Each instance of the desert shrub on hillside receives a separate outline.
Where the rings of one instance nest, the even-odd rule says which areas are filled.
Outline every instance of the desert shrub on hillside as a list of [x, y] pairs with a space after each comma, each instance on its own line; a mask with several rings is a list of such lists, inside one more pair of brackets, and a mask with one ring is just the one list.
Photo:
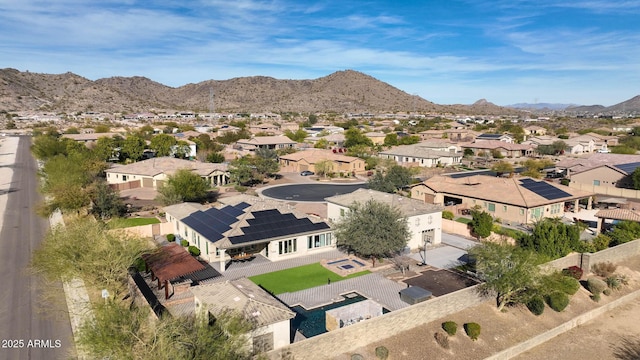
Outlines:
[[547, 298], [547, 302], [550, 307], [554, 310], [558, 312], [562, 311], [566, 308], [569, 303], [569, 298], [567, 294], [563, 292], [559, 291], [555, 291], [550, 294]]
[[468, 335], [470, 339], [474, 340], [474, 341], [478, 339], [479, 336], [481, 331], [481, 327], [479, 324], [475, 323], [471, 322], [473, 323], [465, 323], [463, 326], [467, 335]]
[[608, 277], [614, 274], [618, 266], [610, 262], [600, 262], [602, 263], [598, 263], [594, 264], [591, 268], [591, 271], [595, 274], [604, 278]]
[[526, 305], [529, 310], [535, 315], [537, 316], [541, 315], [544, 311], [545, 306], [545, 302], [541, 296], [534, 296], [528, 301]]
[[453, 321], [448, 321], [443, 323], [442, 324], [442, 328], [449, 336], [453, 336], [456, 334], [457, 330], [457, 323]]

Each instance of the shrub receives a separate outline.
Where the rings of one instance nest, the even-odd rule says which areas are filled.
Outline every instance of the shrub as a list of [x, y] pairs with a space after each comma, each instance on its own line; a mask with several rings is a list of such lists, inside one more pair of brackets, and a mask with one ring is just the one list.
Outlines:
[[600, 279], [595, 277], [592, 277], [587, 280], [587, 288], [591, 293], [595, 295], [598, 294], [598, 295], [602, 293], [607, 287], [607, 283]]
[[167, 241], [170, 242], [174, 242], [175, 240], [175, 235], [173, 234], [167, 234], [166, 237]]
[[541, 296], [533, 296], [526, 304], [527, 308], [535, 315], [537, 316], [541, 315], [544, 311], [545, 306], [545, 302]]
[[463, 326], [466, 333], [469, 337], [470, 338], [475, 341], [479, 336], [481, 331], [481, 327], [479, 324], [475, 323], [471, 322], [473, 323], [465, 323]]
[[442, 213], [442, 218], [445, 219], [452, 220], [454, 219], [454, 215], [453, 212], [446, 210], [445, 209]]
[[576, 293], [579, 289], [580, 285], [579, 281], [572, 277], [563, 275], [562, 273], [558, 272], [551, 274], [544, 277], [543, 282], [544, 285], [547, 289], [547, 293], [554, 291], [560, 291], [568, 295], [572, 295]]
[[604, 290], [603, 293], [604, 295], [609, 296], [611, 295], [611, 289], [608, 288]]
[[243, 193], [247, 191], [249, 189], [245, 186], [240, 185], [236, 185], [235, 184], [234, 189], [237, 191], [241, 193]]
[[604, 278], [611, 276], [615, 271], [617, 267], [618, 266], [610, 262], [603, 262], [595, 264], [591, 267], [591, 271], [595, 274]]
[[624, 275], [613, 275], [606, 278], [605, 282], [610, 289], [614, 290], [618, 290], [624, 285], [628, 285], [628, 280], [626, 276]]
[[601, 297], [600, 293], [596, 293], [598, 294], [593, 294], [591, 295], [591, 299], [596, 302], [599, 302], [601, 298]]
[[441, 324], [442, 328], [449, 336], [453, 336], [456, 334], [457, 330], [457, 323], [453, 321], [448, 321]]
[[189, 246], [189, 244], [188, 240], [184, 239], [182, 240], [181, 241], [181, 246], [185, 247]]
[[557, 312], [561, 312], [566, 308], [569, 303], [569, 298], [567, 294], [563, 292], [559, 291], [553, 291], [547, 298], [548, 305]]
[[188, 251], [191, 255], [195, 256], [199, 256], [201, 253], [201, 251], [195, 246], [190, 246], [188, 247]]
[[434, 335], [434, 337], [438, 345], [445, 349], [449, 349], [449, 340], [448, 336], [441, 332], [436, 332]]
[[388, 358], [389, 354], [389, 353], [388, 349], [384, 346], [379, 346], [375, 348], [375, 353], [378, 359], [382, 360], [386, 360]]
[[580, 267], [576, 266], [571, 266], [571, 267], [563, 269], [562, 272], [563, 275], [572, 277], [576, 279], [576, 280], [580, 280], [581, 279], [583, 274], [583, 270]]

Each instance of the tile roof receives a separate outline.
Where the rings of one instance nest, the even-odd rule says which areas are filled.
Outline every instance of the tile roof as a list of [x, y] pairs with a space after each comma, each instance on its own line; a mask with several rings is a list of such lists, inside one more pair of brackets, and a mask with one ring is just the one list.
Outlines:
[[595, 217], [600, 218], [616, 220], [625, 220], [629, 221], [640, 222], [640, 213], [631, 210], [625, 209], [609, 209], [605, 210], [600, 210], [596, 212]]
[[497, 140], [485, 140], [478, 142], [473, 142], [475, 143], [461, 145], [461, 147], [467, 148], [484, 149], [495, 149], [502, 148], [509, 151], [525, 150], [529, 150], [534, 149], [532, 145], [509, 143]]
[[439, 142], [438, 143], [432, 142], [422, 142], [417, 144], [407, 145], [403, 145], [392, 148], [388, 150], [379, 152], [380, 155], [403, 156], [408, 156], [431, 159], [445, 157], [459, 157], [462, 155], [456, 153], [444, 150], [437, 150], [433, 148], [447, 148], [451, 146], [450, 144]]
[[205, 163], [197, 161], [192, 161], [170, 157], [157, 157], [125, 165], [114, 166], [104, 172], [109, 173], [118, 173], [148, 176], [153, 176], [164, 173], [170, 175], [181, 169], [187, 169], [192, 171], [201, 176], [207, 176], [216, 171], [221, 171], [226, 172], [228, 169], [228, 164], [223, 164]]
[[241, 139], [236, 142], [239, 144], [248, 144], [257, 146], [259, 145], [282, 144], [294, 144], [298, 143], [294, 141], [285, 136], [277, 135], [279, 136], [257, 136], [250, 139]]
[[556, 164], [556, 167], [561, 168], [570, 168], [572, 173], [575, 173], [584, 171], [605, 165], [618, 165], [636, 162], [640, 162], [640, 155], [621, 154], [599, 153], [594, 153], [586, 157], [574, 158], [567, 158], [563, 159]]
[[295, 313], [257, 285], [246, 278], [240, 278], [240, 279], [198, 286], [190, 288], [195, 298], [207, 308], [214, 316], [228, 310], [236, 311], [243, 315], [256, 328], [261, 327], [292, 319], [295, 315]]
[[295, 161], [306, 160], [309, 164], [314, 164], [320, 161], [327, 160], [349, 163], [360, 160], [359, 158], [334, 153], [330, 150], [318, 149], [306, 149], [308, 150], [299, 151], [295, 153], [280, 156], [280, 159]]
[[359, 189], [351, 193], [329, 197], [325, 199], [328, 202], [336, 204], [341, 206], [348, 207], [352, 206], [356, 202], [363, 204], [370, 200], [373, 200], [387, 204], [397, 208], [401, 211], [404, 216], [409, 217], [419, 215], [439, 212], [444, 209], [440, 206], [426, 203], [420, 200], [408, 198], [394, 194], [391, 194], [369, 189]]
[[[587, 197], [593, 195], [592, 193], [571, 188], [567, 186], [558, 185], [552, 182], [540, 181], [526, 177], [515, 176], [511, 178], [505, 178], [482, 175], [477, 175], [468, 177], [456, 178], [441, 175], [437, 175], [415, 186], [425, 185], [437, 193], [443, 193], [499, 203], [514, 205], [529, 208]], [[548, 199], [528, 189], [523, 185], [523, 181], [528, 182], [532, 181], [549, 184], [548, 185], [568, 194], [568, 196], [561, 197], [554, 199]]]

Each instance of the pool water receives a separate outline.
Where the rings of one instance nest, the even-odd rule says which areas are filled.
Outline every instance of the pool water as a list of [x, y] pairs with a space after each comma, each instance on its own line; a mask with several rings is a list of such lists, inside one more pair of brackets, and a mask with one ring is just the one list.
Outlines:
[[[327, 332], [326, 327], [326, 322], [325, 311], [337, 308], [366, 300], [368, 298], [356, 293], [349, 293], [341, 296], [344, 300], [320, 307], [307, 310], [301, 306], [297, 306], [290, 308], [297, 314], [291, 322], [292, 330], [292, 341], [296, 331], [297, 330], [307, 338], [315, 336]], [[384, 308], [383, 308], [383, 314], [390, 311]]]

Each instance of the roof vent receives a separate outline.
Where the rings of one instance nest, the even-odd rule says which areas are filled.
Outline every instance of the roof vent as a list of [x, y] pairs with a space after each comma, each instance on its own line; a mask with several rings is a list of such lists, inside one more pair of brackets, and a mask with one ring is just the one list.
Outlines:
[[253, 317], [257, 317], [261, 315], [260, 311], [256, 311], [251, 314]]
[[240, 301], [240, 297], [237, 297], [237, 296], [232, 299], [236, 302]]

